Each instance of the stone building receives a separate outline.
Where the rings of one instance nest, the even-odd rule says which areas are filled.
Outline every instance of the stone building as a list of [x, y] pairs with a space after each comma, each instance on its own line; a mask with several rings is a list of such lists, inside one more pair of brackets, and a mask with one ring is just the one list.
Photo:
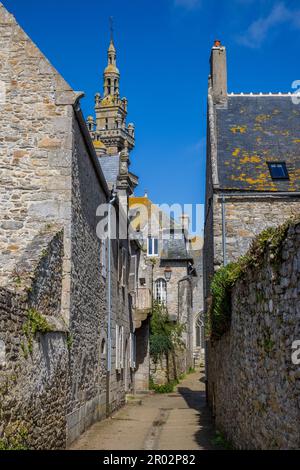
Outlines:
[[227, 92], [227, 77], [226, 48], [217, 40], [211, 52], [208, 98], [206, 202], [204, 251], [204, 294], [206, 305], [210, 295], [210, 282], [215, 271], [222, 266], [236, 260], [247, 251], [254, 237], [267, 228], [276, 226], [299, 212], [300, 180], [299, 141], [300, 125], [300, 108], [295, 104], [291, 94], [265, 94], [261, 93], [235, 94]]
[[[15, 18], [0, 4], [0, 82], [1, 86], [0, 115], [0, 160], [1, 164], [0, 207], [0, 380], [1, 387], [0, 414], [0, 438], [8, 447], [21, 440], [32, 449], [62, 449], [75, 439], [93, 422], [106, 416], [125, 403], [125, 393], [134, 389], [134, 319], [129, 283], [132, 256], [139, 257], [140, 249], [137, 241], [129, 242], [127, 235], [127, 199], [137, 181], [129, 173], [129, 151], [132, 146], [132, 136], [122, 140], [124, 134], [131, 133], [123, 130], [114, 150], [118, 152], [115, 192], [111, 192], [112, 184], [105, 179], [106, 169], [102, 168], [80, 108], [80, 99], [84, 94], [74, 92], [17, 23]], [[107, 211], [116, 215], [118, 232], [115, 238], [110, 241], [106, 240], [99, 208], [106, 204]]]
[[209, 80], [208, 105], [207, 179], [206, 202], [205, 243], [204, 247], [205, 297], [209, 296], [209, 284], [214, 271], [222, 265], [235, 260], [247, 251], [253, 237], [269, 226], [275, 226], [299, 211], [300, 170], [299, 155], [300, 108], [293, 103], [292, 94], [255, 94], [227, 94], [227, 85], [226, 49], [217, 41], [211, 51], [211, 74]]
[[[162, 303], [166, 306], [171, 321], [185, 325], [183, 336], [185, 351], [177, 354], [177, 372], [178, 376], [194, 366], [194, 353], [199, 358], [199, 347], [196, 343], [197, 334], [196, 330], [199, 326], [199, 317], [203, 311], [202, 298], [202, 271], [201, 267], [202, 251], [192, 251], [189, 237], [187, 217], [183, 215], [180, 223], [176, 222], [155, 204], [154, 205], [146, 194], [144, 197], [131, 197], [129, 201], [131, 225], [140, 238], [143, 250], [138, 275], [139, 288], [150, 290], [153, 300]], [[151, 363], [151, 374], [156, 382], [166, 382], [166, 368]], [[149, 373], [149, 362], [147, 357], [146, 366], [143, 362], [138, 365], [144, 372], [144, 379]], [[149, 319], [144, 327], [149, 330]], [[203, 325], [202, 323], [200, 337], [203, 337]], [[172, 370], [170, 379], [175, 374]], [[194, 268], [197, 262], [197, 269]]]

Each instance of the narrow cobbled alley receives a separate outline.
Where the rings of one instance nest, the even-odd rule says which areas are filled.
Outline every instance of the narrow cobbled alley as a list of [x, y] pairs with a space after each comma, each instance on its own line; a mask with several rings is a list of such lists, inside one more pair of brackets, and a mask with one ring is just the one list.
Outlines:
[[203, 373], [196, 372], [182, 381], [174, 392], [166, 395], [149, 395], [138, 397], [117, 413], [111, 418], [96, 424], [91, 428], [78, 440], [71, 446], [72, 450], [196, 450], [214, 449], [213, 441], [214, 431], [212, 419], [206, 404]]

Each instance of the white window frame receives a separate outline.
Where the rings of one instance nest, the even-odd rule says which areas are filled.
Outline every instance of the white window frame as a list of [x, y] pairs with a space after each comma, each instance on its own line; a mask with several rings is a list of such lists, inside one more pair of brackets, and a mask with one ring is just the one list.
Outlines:
[[[154, 237], [148, 237], [147, 242], [147, 256], [150, 257], [158, 257], [159, 255], [159, 242], [158, 238]], [[155, 251], [155, 243], [157, 240], [157, 253], [153, 252]], [[152, 249], [150, 253], [150, 250], [150, 239], [152, 243]]]
[[[155, 282], [155, 299], [161, 304], [167, 305], [167, 283], [165, 279], [163, 278], [158, 278]], [[159, 291], [158, 290], [158, 286], [160, 289], [160, 295], [158, 295]], [[163, 290], [162, 286], [164, 286], [165, 289]]]

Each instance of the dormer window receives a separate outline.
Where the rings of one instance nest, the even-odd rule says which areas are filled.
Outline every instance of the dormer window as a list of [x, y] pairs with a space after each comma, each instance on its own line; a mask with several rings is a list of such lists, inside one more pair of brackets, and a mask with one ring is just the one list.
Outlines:
[[268, 166], [269, 168], [270, 174], [273, 180], [288, 180], [289, 178], [288, 169], [287, 171], [286, 163], [284, 162], [268, 162]]

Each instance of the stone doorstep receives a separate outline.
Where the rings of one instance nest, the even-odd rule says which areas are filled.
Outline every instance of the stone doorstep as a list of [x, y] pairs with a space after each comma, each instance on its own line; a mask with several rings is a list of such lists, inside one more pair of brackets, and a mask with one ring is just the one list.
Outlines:
[[126, 395], [126, 403], [127, 405], [140, 406], [143, 404], [143, 400], [139, 397], [135, 395]]

